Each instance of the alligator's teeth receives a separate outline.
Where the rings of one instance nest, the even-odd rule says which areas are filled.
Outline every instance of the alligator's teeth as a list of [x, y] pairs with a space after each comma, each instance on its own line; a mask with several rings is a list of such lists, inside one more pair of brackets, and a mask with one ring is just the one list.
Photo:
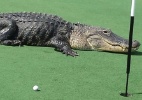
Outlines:
[[125, 48], [122, 48], [123, 51], [125, 51]]

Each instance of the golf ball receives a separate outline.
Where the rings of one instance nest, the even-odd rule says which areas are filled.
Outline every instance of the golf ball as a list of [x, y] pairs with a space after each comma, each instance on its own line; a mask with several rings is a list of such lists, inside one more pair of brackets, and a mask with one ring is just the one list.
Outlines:
[[33, 90], [37, 91], [39, 88], [36, 84], [34, 87], [33, 85]]

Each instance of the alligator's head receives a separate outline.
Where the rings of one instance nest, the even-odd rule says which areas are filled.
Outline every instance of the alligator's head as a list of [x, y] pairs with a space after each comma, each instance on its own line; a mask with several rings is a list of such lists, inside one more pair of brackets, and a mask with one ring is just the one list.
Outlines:
[[[119, 52], [128, 52], [129, 45], [129, 41], [128, 40], [121, 37], [115, 34], [109, 29], [102, 28], [98, 27], [94, 27], [80, 24], [76, 24], [73, 26], [75, 26], [73, 31], [72, 32], [70, 39], [70, 43], [72, 48], [76, 49], [85, 50], [95, 50], [102, 51]], [[140, 44], [138, 41], [134, 40], [132, 43], [132, 51], [136, 51], [139, 48]]]

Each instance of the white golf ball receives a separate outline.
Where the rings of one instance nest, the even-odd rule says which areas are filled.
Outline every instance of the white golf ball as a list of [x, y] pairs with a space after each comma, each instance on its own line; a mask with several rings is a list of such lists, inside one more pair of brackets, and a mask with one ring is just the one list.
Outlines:
[[34, 87], [33, 85], [33, 90], [37, 91], [39, 88], [36, 84]]

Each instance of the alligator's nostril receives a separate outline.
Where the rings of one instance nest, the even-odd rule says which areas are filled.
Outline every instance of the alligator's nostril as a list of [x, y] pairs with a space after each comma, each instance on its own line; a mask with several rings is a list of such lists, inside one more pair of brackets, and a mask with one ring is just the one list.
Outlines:
[[132, 44], [132, 47], [135, 48], [140, 46], [140, 43], [136, 40], [134, 40]]

